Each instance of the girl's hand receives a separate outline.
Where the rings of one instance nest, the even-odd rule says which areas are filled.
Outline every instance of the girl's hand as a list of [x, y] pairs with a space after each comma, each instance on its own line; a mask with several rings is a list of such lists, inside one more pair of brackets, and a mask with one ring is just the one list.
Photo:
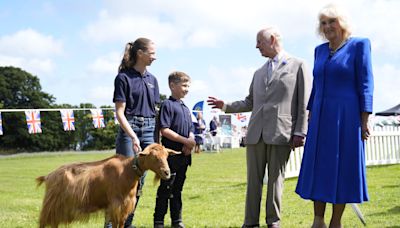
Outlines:
[[142, 148], [141, 148], [139, 139], [138, 139], [136, 135], [132, 140], [132, 143], [133, 149], [136, 154], [142, 151]]

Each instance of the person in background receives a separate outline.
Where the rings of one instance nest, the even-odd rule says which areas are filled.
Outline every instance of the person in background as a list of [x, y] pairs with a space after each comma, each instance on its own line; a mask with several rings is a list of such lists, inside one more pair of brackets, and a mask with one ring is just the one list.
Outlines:
[[212, 137], [213, 135], [213, 137], [217, 135], [217, 131], [218, 125], [217, 117], [215, 115], [210, 122], [209, 124], [209, 128], [211, 135]]
[[284, 52], [280, 33], [276, 28], [271, 27], [260, 30], [257, 34], [257, 46], [262, 56], [267, 57], [268, 61], [258, 70], [254, 74], [247, 97], [243, 100], [227, 103], [214, 97], [209, 97], [208, 104], [215, 108], [221, 109], [227, 113], [236, 113], [252, 111], [246, 138], [247, 182], [245, 217], [243, 227], [259, 227], [260, 208], [264, 176], [267, 166], [268, 172], [266, 215], [266, 222], [269, 227], [280, 227], [280, 212], [286, 166], [292, 148], [303, 146], [307, 128], [307, 116], [306, 105], [308, 101], [311, 86], [310, 77], [303, 61]]
[[240, 145], [241, 147], [245, 147], [246, 141], [247, 130], [247, 126], [242, 126], [241, 130], [240, 139]]
[[[118, 70], [118, 75], [115, 77], [113, 102], [115, 102], [116, 116], [120, 124], [116, 139], [116, 153], [131, 157], [154, 142], [155, 130], [156, 104], [160, 103], [159, 87], [156, 77], [146, 70], [156, 58], [155, 55], [155, 45], [150, 39], [144, 38], [139, 38], [133, 42], [126, 43], [124, 55]], [[134, 211], [138, 202], [145, 179], [145, 173], [140, 179], [138, 188], [136, 205], [134, 205]], [[125, 221], [124, 228], [132, 227], [132, 220], [134, 216], [133, 211]], [[105, 227], [112, 227], [110, 222], [106, 221]]]
[[185, 228], [182, 218], [182, 192], [188, 166], [191, 165], [191, 152], [196, 143], [194, 139], [193, 128], [190, 111], [181, 99], [187, 95], [190, 84], [190, 77], [186, 74], [182, 72], [174, 72], [170, 74], [168, 79], [171, 92], [171, 96], [162, 103], [160, 110], [160, 129], [162, 137], [161, 141], [164, 146], [173, 150], [182, 152], [181, 154], [168, 157], [168, 162], [171, 172], [172, 177], [168, 180], [161, 180], [157, 193], [156, 203], [154, 215], [154, 228], [164, 228], [164, 217], [167, 212], [169, 203], [172, 228]]
[[364, 141], [368, 139], [371, 132], [368, 123], [368, 117], [372, 113], [373, 99], [373, 77], [371, 59], [371, 48], [370, 41], [365, 38], [350, 37], [351, 31], [345, 15], [341, 9], [334, 5], [328, 5], [319, 12], [318, 18], [319, 22], [318, 33], [326, 42], [316, 47], [314, 54], [314, 78], [311, 96], [307, 109], [310, 110], [309, 125], [302, 163], [296, 191], [302, 198], [312, 200], [314, 205], [314, 215], [313, 228], [321, 228], [326, 227], [324, 220], [326, 203], [331, 203], [333, 207], [333, 213], [329, 224], [330, 228], [342, 227], [341, 218], [347, 203], [360, 203], [368, 200], [366, 177]]
[[220, 141], [218, 137], [217, 136], [218, 131], [219, 123], [217, 119], [217, 116], [213, 116], [209, 124], [209, 130], [211, 137], [210, 136], [211, 142], [211, 146], [210, 150], [220, 151]]
[[197, 122], [195, 122], [193, 123], [194, 127], [194, 132], [196, 144], [195, 149], [195, 153], [200, 153], [201, 151], [201, 144], [202, 146], [204, 142], [203, 138], [204, 136], [204, 132], [206, 128], [206, 123], [204, 119], [203, 120], [202, 112], [197, 112]]

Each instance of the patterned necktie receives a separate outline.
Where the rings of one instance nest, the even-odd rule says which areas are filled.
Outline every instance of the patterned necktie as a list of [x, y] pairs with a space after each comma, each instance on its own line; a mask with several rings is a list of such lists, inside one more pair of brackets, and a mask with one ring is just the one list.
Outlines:
[[269, 83], [272, 77], [273, 68], [272, 65], [272, 61], [273, 61], [271, 58], [269, 61], [268, 59], [267, 66], [267, 76], [265, 82], [266, 86]]

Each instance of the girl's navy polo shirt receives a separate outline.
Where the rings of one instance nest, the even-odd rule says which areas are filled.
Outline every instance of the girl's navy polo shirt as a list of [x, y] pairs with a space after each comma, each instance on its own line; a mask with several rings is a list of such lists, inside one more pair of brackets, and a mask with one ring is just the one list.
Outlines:
[[[168, 128], [180, 135], [187, 138], [189, 137], [190, 132], [193, 132], [193, 130], [190, 111], [187, 107], [181, 100], [177, 100], [170, 96], [169, 99], [164, 101], [163, 102], [160, 109], [160, 128]], [[178, 142], [173, 141], [163, 136], [161, 141], [164, 146], [173, 150], [178, 151], [182, 151], [183, 144]]]
[[159, 88], [157, 80], [152, 74], [147, 71], [143, 76], [140, 73], [133, 69], [131, 69], [119, 73], [116, 77], [114, 83], [114, 93], [113, 102], [126, 102], [125, 115], [127, 116], [156, 117], [155, 104], [160, 103], [160, 99]]

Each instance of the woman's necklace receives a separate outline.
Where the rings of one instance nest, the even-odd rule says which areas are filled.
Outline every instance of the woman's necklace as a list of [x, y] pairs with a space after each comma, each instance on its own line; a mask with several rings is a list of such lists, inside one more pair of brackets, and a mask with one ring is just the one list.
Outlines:
[[330, 46], [332, 45], [329, 45], [330, 55], [331, 56], [332, 56], [346, 43], [348, 39], [344, 39], [337, 48], [334, 49]]

